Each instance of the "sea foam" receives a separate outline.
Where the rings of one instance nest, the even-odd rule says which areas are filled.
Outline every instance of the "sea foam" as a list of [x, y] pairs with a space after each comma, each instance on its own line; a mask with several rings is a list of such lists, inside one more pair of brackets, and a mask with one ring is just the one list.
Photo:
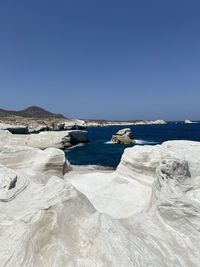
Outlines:
[[[135, 140], [137, 145], [154, 144], [157, 144], [157, 142], [144, 140], [140, 139], [137, 139]], [[103, 144], [116, 144], [112, 141], [107, 141]]]
[[135, 142], [136, 140], [136, 144], [140, 145], [151, 144], [157, 144], [157, 142], [144, 140], [140, 139], [136, 139]]

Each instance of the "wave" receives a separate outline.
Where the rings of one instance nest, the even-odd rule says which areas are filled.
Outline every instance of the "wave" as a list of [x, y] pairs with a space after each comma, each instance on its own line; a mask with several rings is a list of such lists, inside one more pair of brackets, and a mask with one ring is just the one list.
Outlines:
[[73, 146], [66, 149], [66, 150], [70, 150], [76, 148], [76, 147], [80, 147], [85, 146], [85, 143], [80, 143], [76, 145], [73, 145]]
[[114, 144], [114, 142], [112, 141], [106, 141], [105, 144]]
[[158, 143], [154, 141], [150, 141], [139, 139], [134, 140], [136, 141], [136, 144], [141, 145], [153, 144], [157, 144]]
[[[157, 144], [157, 142], [144, 140], [140, 139], [135, 139], [137, 145], [142, 145], [153, 144]], [[112, 141], [107, 141], [103, 144], [114, 144], [114, 142]]]

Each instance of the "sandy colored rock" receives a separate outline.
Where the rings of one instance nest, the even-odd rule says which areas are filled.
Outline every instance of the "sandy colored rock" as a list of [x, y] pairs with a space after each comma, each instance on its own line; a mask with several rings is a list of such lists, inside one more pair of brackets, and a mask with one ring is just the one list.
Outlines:
[[112, 136], [112, 142], [118, 144], [133, 144], [137, 143], [135, 142], [133, 134], [130, 128], [127, 128], [119, 130], [116, 134]]

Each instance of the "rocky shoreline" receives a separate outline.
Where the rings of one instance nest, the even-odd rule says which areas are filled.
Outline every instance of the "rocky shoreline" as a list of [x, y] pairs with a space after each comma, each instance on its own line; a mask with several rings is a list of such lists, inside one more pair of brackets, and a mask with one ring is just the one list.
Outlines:
[[165, 120], [157, 120], [153, 121], [149, 120], [133, 121], [132, 122], [128, 121], [92, 121], [75, 119], [68, 120], [70, 119], [49, 118], [37, 119], [39, 118], [28, 117], [24, 118], [24, 117], [13, 116], [11, 117], [0, 117], [0, 130], [8, 130], [12, 133], [17, 134], [26, 134], [37, 133], [45, 131], [53, 131], [76, 130], [84, 130], [88, 127], [97, 127], [120, 126], [142, 125], [159, 124], [166, 124]]
[[140, 125], [161, 124], [167, 124], [167, 122], [163, 120], [143, 120], [125, 121], [115, 121], [97, 120], [85, 120], [85, 125], [88, 127], [98, 127], [115, 126], [123, 126]]
[[5, 144], [13, 146], [19, 145], [22, 146], [27, 146], [41, 149], [45, 149], [51, 147], [52, 147], [64, 150], [72, 146], [82, 143], [88, 143], [89, 141], [87, 131], [79, 130], [62, 131], [56, 132], [55, 131], [41, 132], [37, 134], [13, 134], [6, 130], [0, 130], [0, 147], [3, 147]]
[[7, 130], [14, 134], [28, 134], [37, 133], [45, 131], [54, 131], [77, 130], [84, 130], [88, 127], [98, 127], [128, 125], [138, 125], [161, 124], [166, 124], [167, 122], [163, 120], [145, 120], [123, 121], [118, 121], [96, 120], [91, 120], [69, 119], [65, 118], [62, 114], [55, 114], [38, 107], [30, 107], [26, 109], [21, 111], [9, 111], [0, 109], [0, 130]]
[[[186, 141], [171, 141], [155, 146], [136, 146], [126, 149], [116, 171], [103, 169], [96, 170], [90, 167], [73, 167], [65, 158], [64, 152], [57, 148], [50, 147], [41, 149], [18, 143], [12, 143], [6, 139], [0, 144], [0, 241], [3, 245], [0, 249], [0, 266], [11, 267], [28, 267], [79, 266], [83, 267], [94, 266], [147, 266], [150, 261], [152, 266], [158, 267], [165, 266], [199, 266], [200, 256], [199, 252], [200, 244], [199, 222], [200, 206], [200, 142]], [[37, 135], [45, 134], [50, 132], [45, 132]], [[63, 132], [52, 132], [58, 134]]]
[[[199, 230], [200, 218], [200, 142], [186, 141], [170, 141], [154, 146], [136, 146], [126, 149], [116, 170], [102, 168], [98, 166], [71, 166], [66, 158], [63, 149], [78, 142], [88, 142], [87, 131], [81, 130], [44, 131], [39, 133], [11, 133], [8, 128], [3, 128], [0, 133], [0, 243], [4, 245], [0, 246], [0, 266], [9, 267], [49, 267], [58, 266], [97, 267], [118, 266], [122, 267], [141, 266], [167, 267], [176, 266], [191, 266], [198, 267], [200, 258], [200, 234]], [[18, 126], [18, 131], [23, 129]], [[127, 134], [127, 128], [123, 133]]]

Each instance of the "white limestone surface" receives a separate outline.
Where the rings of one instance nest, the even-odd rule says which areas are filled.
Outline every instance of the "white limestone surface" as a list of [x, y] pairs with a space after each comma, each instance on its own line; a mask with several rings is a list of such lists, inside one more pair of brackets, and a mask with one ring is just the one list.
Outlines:
[[72, 146], [73, 145], [80, 143], [84, 143], [88, 142], [88, 140], [87, 131], [78, 130], [62, 131], [53, 131], [41, 132], [37, 134], [26, 134], [28, 135], [20, 134], [13, 134], [8, 131], [0, 130], [0, 147], [3, 147], [5, 145], [17, 146], [19, 145], [24, 146], [28, 146], [41, 149], [45, 149], [51, 147], [57, 148], [60, 149], [64, 149]]
[[[31, 163], [38, 161], [44, 156], [45, 151], [36, 151], [36, 157], [31, 149], [26, 147], [17, 152], [16, 147], [11, 147], [0, 152], [0, 215], [0, 266], [5, 267], [120, 267], [173, 267], [198, 267], [200, 260], [200, 168], [199, 164], [200, 142], [175, 141], [152, 147], [136, 147], [126, 150], [118, 169], [114, 172], [107, 173], [99, 171], [95, 173], [80, 175], [74, 173], [59, 177], [55, 176], [52, 157], [45, 161], [45, 168], [39, 166], [40, 173], [49, 173], [45, 181], [38, 182], [36, 171], [34, 177], [27, 175], [28, 183], [18, 191], [17, 181], [24, 181], [21, 175], [23, 171], [28, 174], [27, 169], [31, 168]], [[7, 198], [6, 202], [1, 198], [1, 194], [15, 189], [17, 193], [14, 198]], [[57, 150], [51, 153], [55, 155], [59, 163], [62, 155]], [[30, 151], [27, 163], [22, 152]], [[17, 159], [16, 152], [21, 157], [22, 163]]]
[[35, 181], [42, 182], [46, 182], [50, 176], [54, 175], [62, 178], [65, 173], [70, 170], [70, 164], [66, 161], [64, 151], [54, 148], [50, 148], [42, 150], [35, 148], [20, 146], [5, 146], [0, 149], [0, 164], [6, 167], [18, 172], [32, 177]]

